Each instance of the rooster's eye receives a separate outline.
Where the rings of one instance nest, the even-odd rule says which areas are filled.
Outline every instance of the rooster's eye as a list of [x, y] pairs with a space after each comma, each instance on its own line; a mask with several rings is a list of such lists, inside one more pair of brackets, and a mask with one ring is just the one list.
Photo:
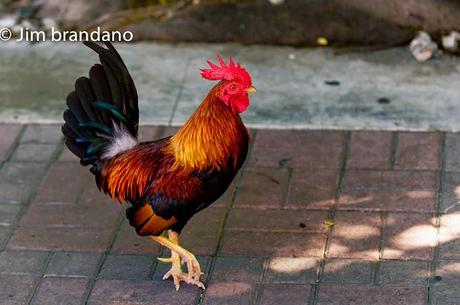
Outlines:
[[229, 88], [233, 91], [237, 90], [236, 89], [236, 85], [233, 85]]

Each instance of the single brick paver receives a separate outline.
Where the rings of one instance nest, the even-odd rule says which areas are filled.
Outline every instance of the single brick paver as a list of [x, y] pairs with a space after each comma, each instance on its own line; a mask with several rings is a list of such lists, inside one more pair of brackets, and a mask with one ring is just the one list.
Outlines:
[[320, 285], [317, 305], [390, 305], [417, 305], [426, 303], [426, 290], [422, 288], [372, 286], [366, 285], [343, 285], [323, 284], [325, 285]]
[[210, 283], [206, 290], [206, 293], [203, 304], [210, 305], [249, 305], [253, 304], [253, 300], [255, 296], [255, 291], [256, 289], [255, 284], [246, 282], [222, 282], [218, 283]]
[[416, 171], [416, 172], [404, 170], [400, 171], [384, 170], [348, 170], [345, 177], [344, 188], [346, 190], [359, 190], [366, 189], [377, 190], [381, 189], [390, 190], [401, 190], [405, 191], [416, 190], [433, 190], [436, 188], [437, 180], [437, 175], [435, 171]]
[[2, 305], [11, 305], [26, 304], [32, 294], [35, 285], [38, 279], [31, 276], [17, 275], [0, 275], [0, 301]]
[[21, 204], [26, 202], [33, 190], [32, 185], [28, 184], [21, 184], [9, 182], [0, 182], [0, 202], [7, 203], [12, 203]]
[[442, 215], [440, 218], [440, 225], [438, 239], [440, 244], [439, 247], [439, 254], [440, 258], [445, 259], [460, 259], [460, 225], [459, 227], [460, 212], [455, 211], [448, 214]]
[[11, 250], [29, 250], [52, 251], [76, 251], [99, 252], [104, 252], [110, 244], [113, 228], [93, 228], [71, 227], [25, 227], [21, 226], [16, 229], [7, 246]]
[[250, 282], [260, 282], [262, 275], [263, 269], [264, 259], [260, 258], [248, 257], [218, 257], [215, 262], [212, 278], [212, 280], [220, 282], [225, 281]]
[[6, 203], [0, 203], [0, 225], [6, 226], [11, 225], [14, 223], [18, 216], [20, 211], [21, 211], [21, 206], [16, 204]]
[[32, 162], [19, 162], [9, 161], [0, 171], [0, 181], [4, 182], [8, 182], [22, 185], [39, 182], [42, 178], [46, 167], [46, 163]]
[[5, 251], [0, 253], [0, 274], [23, 274], [38, 275], [42, 274], [46, 266], [46, 262], [49, 254], [47, 252], [23, 251]]
[[[90, 205], [86, 204], [60, 203], [34, 203], [28, 207], [21, 219], [20, 226], [25, 227], [61, 227], [59, 228], [70, 227], [99, 228], [110, 228], [114, 226], [116, 218], [120, 211], [120, 207], [113, 204], [94, 204]], [[55, 215], [61, 215], [58, 217]]]
[[53, 254], [51, 258], [47, 268], [45, 272], [45, 276], [73, 277], [92, 277], [96, 272], [97, 267], [101, 257], [101, 253], [79, 252], [58, 252]]
[[236, 232], [230, 231], [226, 231], [223, 240], [222, 256], [235, 255], [263, 256], [261, 257], [273, 256], [290, 257], [288, 256], [301, 257], [318, 257], [322, 256], [326, 239], [324, 235], [320, 234], [295, 233], [273, 232], [248, 232], [240, 231]]
[[169, 304], [186, 305], [194, 305], [199, 289], [189, 285], [184, 285], [177, 293], [169, 281], [135, 280], [108, 280], [102, 279], [96, 281], [94, 288], [88, 302], [89, 305], [125, 304], [138, 304], [161, 305]]
[[292, 175], [290, 182], [287, 201], [287, 206], [293, 208], [318, 209], [328, 209], [334, 204], [339, 180], [339, 169], [318, 169], [314, 170], [294, 169]]
[[300, 305], [308, 305], [310, 297], [311, 289], [311, 285], [300, 285], [273, 284], [269, 285], [265, 285], [260, 300], [259, 305], [277, 305], [281, 304]]
[[37, 305], [63, 304], [68, 305], [80, 305], [84, 300], [87, 287], [89, 282], [87, 279], [67, 278], [44, 278], [41, 282], [39, 287], [31, 304]]
[[0, 161], [6, 160], [9, 156], [10, 153], [13, 148], [14, 143], [17, 141], [17, 137], [21, 131], [22, 127], [21, 125], [13, 124], [0, 124]]
[[346, 174], [344, 180], [344, 188], [339, 199], [338, 209], [364, 210], [375, 211], [400, 211], [429, 212], [434, 213], [436, 208], [437, 173], [433, 171], [419, 171], [415, 172], [409, 171], [377, 170], [349, 170]]
[[382, 257], [385, 259], [400, 259], [407, 260], [411, 259], [418, 260], [429, 260], [433, 259], [434, 249], [437, 239], [437, 231], [435, 227], [435, 221], [432, 215], [414, 214], [407, 215], [405, 214], [389, 214], [386, 219], [383, 233], [384, 245]]
[[98, 277], [106, 279], [132, 279], [147, 280], [150, 278], [151, 268], [154, 261], [150, 255], [125, 255], [111, 254], [106, 257], [103, 265]]
[[381, 219], [380, 215], [375, 213], [353, 212], [340, 212], [336, 214], [335, 222], [329, 244], [327, 257], [345, 258], [378, 259], [381, 233]]
[[19, 140], [20, 143], [46, 143], [51, 144], [58, 143], [63, 140], [63, 136], [61, 130], [61, 125], [57, 124], [31, 124], [26, 126], [22, 135]]
[[94, 180], [93, 176], [84, 168], [77, 163], [61, 162], [55, 162], [48, 171], [48, 173], [44, 181], [41, 185], [33, 202], [42, 203], [58, 202], [63, 203], [75, 203], [79, 197], [87, 180]]
[[458, 285], [437, 285], [432, 288], [431, 295], [431, 304], [434, 305], [455, 305], [460, 304], [460, 295], [458, 292]]
[[435, 170], [440, 168], [441, 160], [440, 156], [441, 152], [441, 148], [440, 146], [442, 137], [440, 133], [421, 133], [403, 132], [399, 134], [399, 139], [395, 159], [395, 168], [406, 169], [428, 169]]
[[346, 283], [367, 284], [372, 283], [373, 275], [373, 261], [360, 260], [354, 259], [330, 259], [326, 261], [323, 272], [322, 281], [326, 282], [339, 283]]
[[312, 131], [282, 130], [278, 131], [272, 130], [261, 130], [257, 132], [252, 153], [249, 160], [249, 164], [256, 166], [274, 167], [279, 166], [297, 168], [340, 168], [344, 149], [345, 133], [338, 131]]
[[350, 146], [350, 151], [347, 163], [348, 168], [357, 169], [391, 169], [391, 163], [392, 143], [393, 135], [391, 132], [377, 131], [357, 131], [351, 133]]
[[[326, 211], [313, 211], [297, 210], [275, 209], [262, 209], [240, 208], [233, 208], [227, 220], [226, 230], [266, 231], [291, 232], [298, 232], [325, 233], [327, 229], [323, 222], [329, 217]], [[258, 220], [263, 219], [265, 220], [262, 222]]]
[[12, 161], [28, 161], [41, 162], [45, 162], [49, 161], [51, 157], [52, 157], [56, 150], [56, 145], [52, 144], [43, 144], [25, 143], [21, 143], [17, 148], [14, 153], [12, 157]]
[[249, 168], [246, 170], [239, 187], [239, 191], [235, 200], [235, 206], [241, 207], [246, 206], [252, 207], [256, 206], [263, 207], [282, 207], [284, 203], [286, 194], [289, 172], [287, 168], [267, 168], [260, 167], [256, 168]]
[[386, 284], [400, 286], [402, 285], [407, 286], [428, 286], [428, 279], [430, 275], [430, 263], [425, 261], [406, 261], [390, 260], [388, 261], [381, 261], [379, 268], [377, 282], [382, 284]]
[[445, 166], [447, 171], [460, 171], [460, 134], [458, 133], [447, 133], [445, 139]]
[[274, 257], [269, 260], [264, 280], [267, 283], [295, 283], [299, 284], [308, 283], [314, 283], [316, 279], [320, 263], [318, 258], [300, 257], [296, 258], [292, 257]]
[[[121, 206], [97, 190], [93, 175], [64, 147], [59, 124], [15, 125], [2, 124], [0, 128], [10, 136], [0, 139], [0, 304], [56, 304], [217, 305], [221, 304], [368, 305], [440, 305], [459, 304], [460, 264], [459, 194], [460, 176], [460, 137], [455, 133], [394, 131], [250, 130], [253, 141], [248, 160], [223, 197], [191, 219], [180, 236], [181, 244], [198, 256], [204, 274], [202, 279], [207, 286], [205, 291], [185, 284], [176, 292], [171, 281], [161, 279], [170, 266], [155, 259], [159, 256], [168, 257], [170, 253], [147, 238], [138, 236], [123, 216], [126, 205]], [[173, 134], [178, 128], [156, 126], [140, 127], [140, 139], [149, 140]]]
[[[344, 210], [360, 210], [375, 211], [420, 212], [434, 213], [436, 210], [436, 201], [437, 199], [435, 190], [415, 190], [407, 191], [397, 190], [393, 191], [379, 190], [345, 190], [342, 194], [339, 200], [339, 204], [338, 208]], [[400, 204], [404, 201], [404, 205]]]

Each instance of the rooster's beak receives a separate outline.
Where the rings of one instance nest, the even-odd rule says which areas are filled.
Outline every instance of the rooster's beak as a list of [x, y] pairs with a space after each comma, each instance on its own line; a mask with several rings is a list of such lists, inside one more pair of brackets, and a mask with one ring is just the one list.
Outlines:
[[256, 88], [252, 86], [244, 90], [247, 92], [250, 93], [256, 92]]

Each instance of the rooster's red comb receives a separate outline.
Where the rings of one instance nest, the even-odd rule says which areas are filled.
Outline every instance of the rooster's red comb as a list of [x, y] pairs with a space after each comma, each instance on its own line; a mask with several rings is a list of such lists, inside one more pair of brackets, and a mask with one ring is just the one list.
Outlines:
[[248, 87], [252, 85], [252, 81], [250, 76], [248, 72], [241, 66], [239, 62], [236, 64], [230, 56], [229, 64], [227, 65], [219, 54], [217, 54], [217, 58], [219, 62], [220, 67], [210, 61], [206, 61], [210, 67], [210, 69], [201, 69], [200, 71], [203, 78], [210, 80], [220, 80], [237, 81]]

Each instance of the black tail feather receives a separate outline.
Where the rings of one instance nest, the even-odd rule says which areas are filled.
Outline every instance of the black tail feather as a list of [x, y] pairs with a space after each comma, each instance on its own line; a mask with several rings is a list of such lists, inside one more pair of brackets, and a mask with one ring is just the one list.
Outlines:
[[120, 55], [110, 43], [106, 42], [108, 50], [93, 42], [85, 42], [85, 45], [92, 49], [98, 54], [108, 80], [112, 92], [113, 104], [122, 110], [123, 114], [128, 118], [130, 122], [136, 123], [131, 126], [127, 126], [129, 131], [133, 134], [137, 134], [139, 116], [138, 105], [138, 95], [133, 81], [128, 71], [126, 66], [122, 60]]
[[131, 77], [119, 54], [110, 43], [106, 43], [108, 50], [93, 42], [85, 42], [85, 44], [99, 54], [101, 64], [94, 64], [89, 71], [89, 78], [81, 77], [75, 81], [75, 89], [67, 97], [66, 103], [68, 108], [63, 115], [65, 123], [61, 129], [66, 139], [66, 146], [76, 155], [80, 158], [83, 165], [93, 164], [97, 165], [100, 160], [104, 158], [104, 153], [114, 138], [121, 135], [116, 133], [122, 130], [128, 132], [132, 138], [137, 139], [138, 119], [138, 108], [137, 93]]
[[90, 121], [99, 121], [99, 118], [93, 105], [95, 101], [95, 97], [92, 91], [91, 84], [89, 79], [85, 77], [82, 77], [76, 80], [75, 87], [75, 92], [76, 92], [80, 102], [80, 104], [84, 110], [87, 116]]
[[[108, 101], [106, 102], [112, 101], [111, 91], [103, 68], [101, 64], [96, 64], [91, 67], [89, 74], [89, 78], [91, 83], [91, 87], [93, 88], [96, 100], [101, 101]], [[99, 112], [102, 118], [103, 122], [108, 126], [111, 122], [110, 115], [104, 112]]]
[[76, 92], [72, 91], [67, 97], [67, 103], [66, 101], [67, 106], [78, 121], [84, 121], [89, 120], [88, 116], [86, 114], [84, 109], [83, 109]]
[[73, 113], [69, 109], [64, 112], [63, 117], [65, 122], [64, 126], [65, 126], [72, 131], [75, 136], [81, 136], [85, 135], [85, 132], [79, 127], [79, 123], [78, 119], [76, 119]]

